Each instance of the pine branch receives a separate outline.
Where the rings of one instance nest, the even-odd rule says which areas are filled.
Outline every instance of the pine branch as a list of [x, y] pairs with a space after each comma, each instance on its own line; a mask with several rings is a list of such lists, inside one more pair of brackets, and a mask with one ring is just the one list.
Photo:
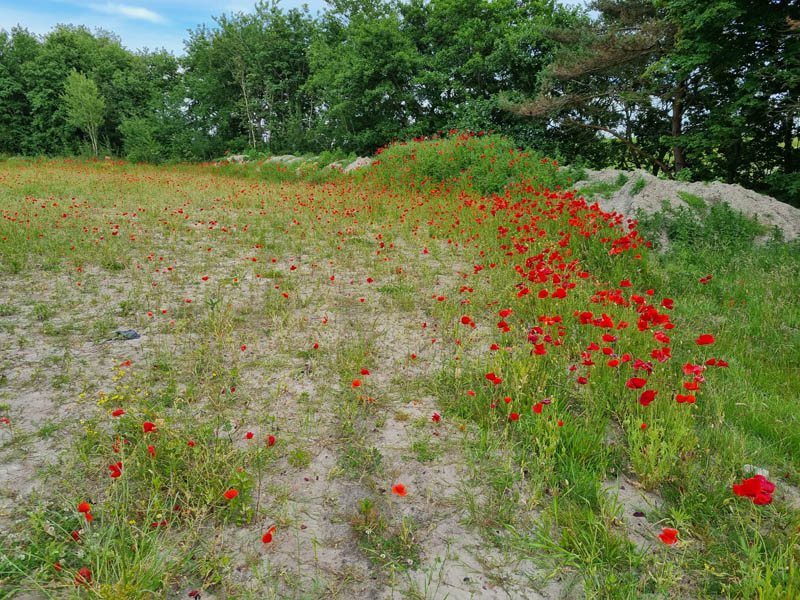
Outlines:
[[576, 126], [586, 127], [592, 129], [605, 132], [613, 136], [623, 142], [632, 150], [645, 157], [653, 163], [657, 165], [667, 174], [672, 178], [672, 171], [665, 163], [636, 145], [626, 138], [612, 129], [602, 126], [582, 122], [566, 117], [562, 117], [563, 122]]

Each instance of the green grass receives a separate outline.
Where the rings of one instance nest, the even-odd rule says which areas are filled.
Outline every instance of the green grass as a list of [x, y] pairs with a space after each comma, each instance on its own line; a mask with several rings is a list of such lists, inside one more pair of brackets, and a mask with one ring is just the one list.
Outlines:
[[[688, 208], [666, 209], [635, 224], [607, 222], [569, 192], [571, 173], [499, 136], [450, 136], [390, 146], [353, 177], [259, 165], [152, 167], [52, 161], [1, 163], [0, 172], [14, 182], [0, 192], [1, 209], [25, 218], [0, 220], [1, 316], [5, 322], [0, 371], [7, 376], [1, 390], [0, 462], [18, 462], [25, 452], [54, 459], [41, 494], [15, 501], [13, 527], [0, 541], [0, 578], [12, 597], [30, 592], [60, 597], [151, 598], [188, 586], [227, 598], [347, 596], [375, 582], [403, 593], [398, 573], [442, 565], [450, 558], [428, 556], [437, 525], [447, 518], [480, 541], [481, 577], [509, 587], [517, 575], [495, 567], [524, 561], [541, 566], [534, 583], [569, 581], [587, 598], [685, 597], [791, 598], [798, 588], [800, 512], [791, 503], [800, 481], [800, 422], [794, 399], [800, 398], [800, 246], [770, 236], [765, 227], [730, 209], [684, 193]], [[745, 464], [767, 470], [778, 487], [773, 504], [758, 507], [731, 488], [748, 475]], [[605, 490], [618, 477], [660, 501], [631, 527], [631, 506]], [[317, 550], [351, 564], [366, 564], [365, 572], [332, 575], [319, 567]], [[694, 403], [676, 402], [677, 394], [688, 394], [685, 364], [705, 366]], [[581, 194], [609, 194], [628, 183], [625, 177], [581, 189]], [[141, 340], [104, 342], [121, 327], [139, 330]], [[663, 526], [679, 529], [678, 545], [666, 547], [657, 536]], [[663, 232], [670, 244], [661, 254], [643, 246]], [[73, 585], [82, 567], [91, 569], [94, 585]], [[75, 509], [82, 500], [92, 504], [92, 523]], [[645, 388], [659, 392], [648, 406], [639, 401]], [[635, 391], [624, 384], [636, 375], [648, 385]], [[410, 487], [406, 498], [390, 492], [398, 481]], [[714, 345], [697, 345], [700, 334], [714, 335]], [[116, 462], [123, 462], [120, 478], [109, 476]], [[253, 589], [233, 569], [260, 582]], [[273, 542], [260, 541], [274, 524]]]

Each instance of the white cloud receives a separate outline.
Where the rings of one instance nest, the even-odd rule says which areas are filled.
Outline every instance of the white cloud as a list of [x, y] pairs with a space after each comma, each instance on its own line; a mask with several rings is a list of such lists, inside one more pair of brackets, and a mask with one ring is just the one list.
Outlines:
[[165, 23], [166, 19], [157, 13], [146, 8], [122, 4], [108, 2], [102, 5], [94, 4], [88, 5], [93, 9], [106, 14], [123, 16], [127, 18], [148, 21], [154, 23]]

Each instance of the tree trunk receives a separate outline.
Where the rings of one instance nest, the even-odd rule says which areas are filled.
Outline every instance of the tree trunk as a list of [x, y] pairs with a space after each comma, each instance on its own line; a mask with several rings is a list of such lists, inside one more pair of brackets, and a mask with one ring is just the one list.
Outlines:
[[671, 130], [673, 141], [674, 174], [686, 168], [686, 158], [684, 150], [679, 140], [682, 133], [682, 119], [684, 112], [684, 105], [683, 101], [686, 93], [686, 81], [683, 80], [679, 82], [673, 98], [672, 107], [672, 124]]
[[97, 127], [92, 124], [88, 125], [87, 130], [95, 157], [99, 156], [98, 155]]
[[783, 152], [783, 165], [784, 173], [788, 174], [794, 172], [794, 151], [793, 144], [794, 140], [793, 131], [793, 115], [787, 114], [784, 119], [783, 136], [783, 141], [784, 145]]
[[253, 122], [254, 120], [253, 116], [251, 113], [249, 103], [249, 98], [247, 92], [246, 82], [244, 72], [241, 72], [240, 85], [245, 105], [246, 117], [248, 124], [249, 141], [252, 148], [256, 148], [256, 142]]

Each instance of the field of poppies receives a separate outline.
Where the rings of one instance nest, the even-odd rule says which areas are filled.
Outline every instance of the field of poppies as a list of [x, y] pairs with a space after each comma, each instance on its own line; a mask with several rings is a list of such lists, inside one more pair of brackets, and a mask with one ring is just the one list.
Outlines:
[[367, 166], [349, 176], [333, 169], [282, 170], [273, 164], [145, 166], [110, 160], [6, 160], [0, 168], [0, 599], [299, 598], [800, 598], [800, 247], [775, 240], [759, 247], [741, 235], [745, 218], [734, 214], [724, 230], [683, 237], [668, 249], [652, 248], [653, 223], [602, 211], [576, 171], [514, 146], [501, 135], [456, 132], [388, 145]]

